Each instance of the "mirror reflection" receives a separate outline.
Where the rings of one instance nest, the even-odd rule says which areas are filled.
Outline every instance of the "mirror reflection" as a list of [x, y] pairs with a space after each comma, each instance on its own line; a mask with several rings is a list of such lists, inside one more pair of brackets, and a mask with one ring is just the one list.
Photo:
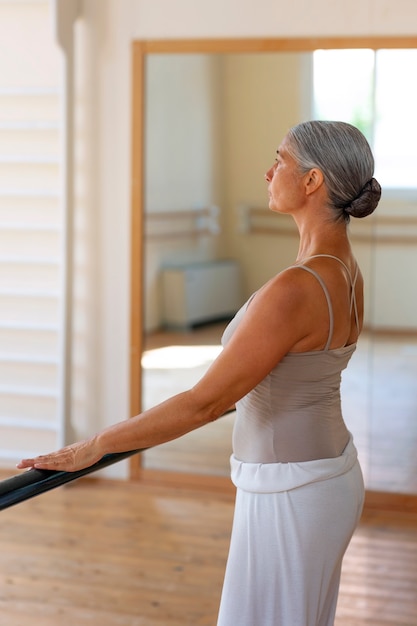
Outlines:
[[[353, 81], [336, 84], [344, 63], [353, 66], [345, 50], [334, 60], [315, 53], [199, 54], [148, 54], [146, 59], [145, 188], [145, 350], [142, 361], [144, 409], [196, 383], [220, 350], [220, 339], [227, 321], [253, 291], [294, 260], [299, 242], [291, 219], [268, 213], [264, 176], [287, 129], [302, 120], [317, 117], [345, 119], [361, 127], [379, 151], [376, 174], [398, 173], [385, 189], [375, 216], [351, 225], [351, 239], [367, 285], [365, 330], [343, 380], [344, 415], [360, 453], [367, 489], [411, 493], [417, 492], [414, 452], [417, 441], [415, 380], [417, 373], [417, 286], [412, 272], [417, 260], [417, 197], [414, 177], [417, 140], [404, 131], [401, 145], [392, 138], [392, 126], [410, 126], [408, 119], [390, 121], [390, 106], [385, 97], [383, 112], [378, 109], [377, 89], [385, 90], [388, 73], [380, 74], [383, 62], [371, 50], [360, 67], [368, 76], [368, 92], [355, 98]], [[233, 413], [176, 441], [144, 453], [144, 467], [183, 472], [229, 475]], [[407, 94], [398, 98], [416, 102], [407, 81]], [[398, 70], [398, 89], [406, 88]], [[339, 71], [332, 72], [325, 64], [332, 62]]]

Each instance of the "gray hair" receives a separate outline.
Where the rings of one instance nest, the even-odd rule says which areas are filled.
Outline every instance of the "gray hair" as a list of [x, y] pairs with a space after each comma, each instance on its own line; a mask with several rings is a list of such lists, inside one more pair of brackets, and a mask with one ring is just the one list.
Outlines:
[[323, 174], [328, 194], [330, 204], [337, 214], [336, 219], [344, 219], [347, 223], [351, 216], [360, 218], [369, 215], [375, 210], [381, 195], [381, 188], [377, 180], [373, 178], [374, 168], [374, 160], [371, 149], [364, 135], [355, 127], [345, 122], [329, 121], [308, 121], [299, 124], [289, 130], [287, 150], [296, 161], [301, 171], [306, 172], [314, 168], [320, 169]]

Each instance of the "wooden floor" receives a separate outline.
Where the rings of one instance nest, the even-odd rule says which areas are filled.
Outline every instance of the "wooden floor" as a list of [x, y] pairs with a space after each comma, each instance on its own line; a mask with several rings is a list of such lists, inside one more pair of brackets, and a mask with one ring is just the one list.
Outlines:
[[[230, 487], [194, 490], [148, 483], [144, 484], [83, 479], [2, 511], [0, 539], [0, 626], [215, 626], [229, 539], [233, 508], [233, 491]], [[336, 626], [417, 626], [417, 514], [374, 510], [369, 506], [345, 556]]]
[[[203, 454], [191, 454], [198, 442], [170, 451], [155, 450], [147, 465], [180, 469], [179, 458], [188, 459], [189, 468], [219, 475], [194, 477], [187, 488], [170, 472], [161, 483], [155, 471], [144, 469], [145, 480], [140, 483], [83, 479], [3, 511], [0, 517], [0, 626], [215, 626], [232, 522], [234, 492], [230, 481], [220, 475], [229, 472], [228, 461], [232, 420], [228, 420], [217, 434], [204, 431], [204, 449], [207, 460], [202, 464]], [[345, 557], [335, 626], [417, 626], [417, 513], [416, 498], [385, 496], [368, 494], [365, 512]], [[416, 466], [408, 463], [408, 487], [416, 484]], [[402, 425], [410, 440], [416, 436], [417, 428], [411, 423]], [[407, 352], [406, 372], [410, 372], [416, 355]], [[183, 336], [183, 343], [193, 344], [195, 337]], [[401, 465], [401, 455], [392, 460], [392, 466]], [[385, 442], [392, 444], [392, 431]], [[387, 392], [392, 397], [392, 379]], [[159, 394], [161, 385], [158, 378], [156, 385]], [[412, 459], [417, 458], [414, 445]]]

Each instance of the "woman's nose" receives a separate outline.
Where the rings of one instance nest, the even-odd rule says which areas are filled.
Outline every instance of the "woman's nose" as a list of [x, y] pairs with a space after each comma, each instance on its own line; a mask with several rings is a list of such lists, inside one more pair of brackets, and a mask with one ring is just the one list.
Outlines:
[[265, 174], [265, 179], [268, 183], [271, 182], [273, 174], [273, 167], [271, 167]]

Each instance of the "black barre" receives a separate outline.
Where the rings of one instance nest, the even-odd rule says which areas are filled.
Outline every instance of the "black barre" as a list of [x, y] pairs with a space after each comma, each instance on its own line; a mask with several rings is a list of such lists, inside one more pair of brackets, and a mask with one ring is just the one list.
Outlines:
[[6, 479], [0, 482], [0, 510], [4, 509], [72, 481], [134, 455], [143, 450], [134, 450], [126, 452], [109, 454], [104, 456], [100, 461], [89, 467], [74, 472], [56, 471], [36, 469], [31, 469]]

